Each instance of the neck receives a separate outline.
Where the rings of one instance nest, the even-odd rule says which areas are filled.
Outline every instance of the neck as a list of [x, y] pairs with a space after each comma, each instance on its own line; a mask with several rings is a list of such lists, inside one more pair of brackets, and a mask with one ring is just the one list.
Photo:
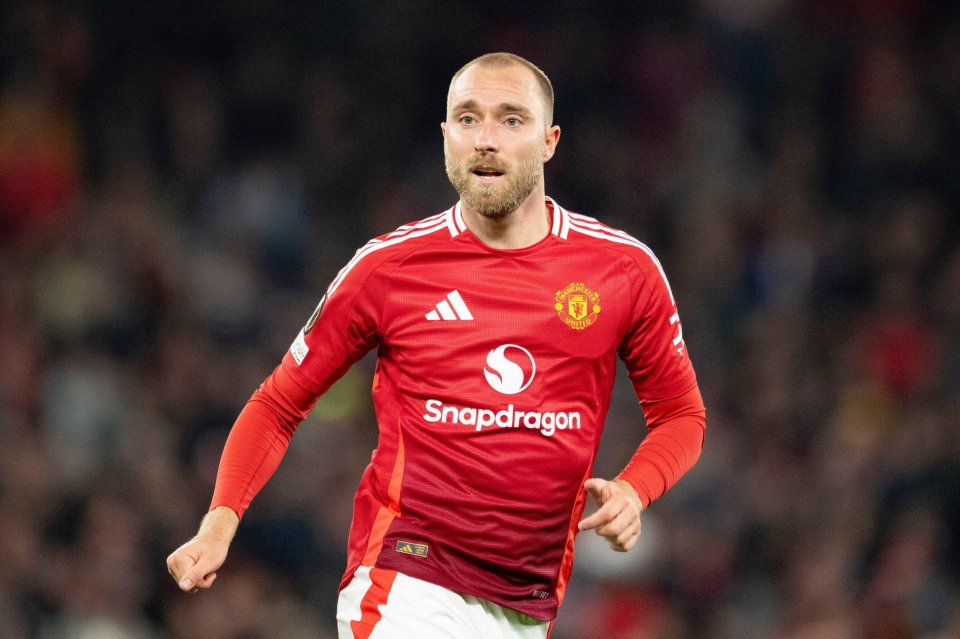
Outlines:
[[521, 249], [532, 245], [543, 239], [550, 231], [550, 218], [543, 189], [535, 189], [514, 212], [502, 218], [490, 218], [476, 213], [461, 201], [461, 211], [464, 222], [470, 231], [488, 246], [499, 249]]

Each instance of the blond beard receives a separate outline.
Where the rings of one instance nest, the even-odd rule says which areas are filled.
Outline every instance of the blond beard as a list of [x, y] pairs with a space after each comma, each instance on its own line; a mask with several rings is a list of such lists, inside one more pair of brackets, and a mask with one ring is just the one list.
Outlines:
[[544, 162], [536, 155], [525, 161], [505, 175], [506, 185], [477, 185], [470, 182], [471, 171], [466, 167], [476, 165], [484, 156], [474, 156], [465, 161], [455, 162], [445, 147], [445, 168], [449, 180], [469, 209], [489, 219], [501, 219], [515, 212], [542, 180]]

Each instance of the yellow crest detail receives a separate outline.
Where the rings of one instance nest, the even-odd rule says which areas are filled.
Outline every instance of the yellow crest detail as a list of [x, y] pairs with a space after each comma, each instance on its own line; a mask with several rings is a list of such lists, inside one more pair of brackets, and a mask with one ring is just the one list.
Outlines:
[[556, 303], [554, 307], [562, 321], [575, 330], [582, 330], [595, 323], [601, 310], [599, 303], [599, 294], [586, 286], [583, 282], [571, 283], [563, 289], [556, 292]]

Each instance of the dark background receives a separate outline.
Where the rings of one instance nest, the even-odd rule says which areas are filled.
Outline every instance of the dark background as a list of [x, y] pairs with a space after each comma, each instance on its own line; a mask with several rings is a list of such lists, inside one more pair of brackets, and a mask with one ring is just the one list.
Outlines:
[[[951, 638], [960, 636], [960, 150], [960, 16], [955, 2], [924, 0], [707, 0], [661, 3], [266, 2], [6, 2], [0, 15], [0, 637], [266, 639], [334, 636], [333, 616], [353, 493], [376, 439], [369, 394], [371, 359], [355, 367], [302, 425], [279, 472], [254, 503], [212, 592], [182, 596], [164, 570], [164, 557], [193, 533], [207, 506], [224, 437], [246, 398], [279, 360], [336, 272], [368, 238], [449, 207], [457, 198], [443, 174], [440, 122], [449, 78], [463, 63], [486, 51], [511, 50], [541, 65], [554, 82], [562, 141], [547, 169], [547, 191], [563, 205], [628, 231], [655, 250], [669, 275], [708, 409], [708, 439], [699, 465], [645, 515], [639, 548], [620, 556], [586, 535], [553, 639], [742, 638]], [[613, 476], [645, 432], [632, 390], [619, 380], [596, 473]]]

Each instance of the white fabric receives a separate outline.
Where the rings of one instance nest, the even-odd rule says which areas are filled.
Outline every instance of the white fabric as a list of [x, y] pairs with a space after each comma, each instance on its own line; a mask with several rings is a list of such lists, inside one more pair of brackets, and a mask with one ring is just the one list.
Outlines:
[[[369, 639], [546, 639], [550, 623], [538, 620], [521, 613], [473, 596], [463, 595], [442, 587], [398, 573], [387, 598], [387, 602], [379, 607], [381, 617]], [[361, 619], [361, 602], [372, 584], [369, 567], [361, 566], [339, 596], [337, 615], [339, 639], [354, 639], [349, 622]]]

